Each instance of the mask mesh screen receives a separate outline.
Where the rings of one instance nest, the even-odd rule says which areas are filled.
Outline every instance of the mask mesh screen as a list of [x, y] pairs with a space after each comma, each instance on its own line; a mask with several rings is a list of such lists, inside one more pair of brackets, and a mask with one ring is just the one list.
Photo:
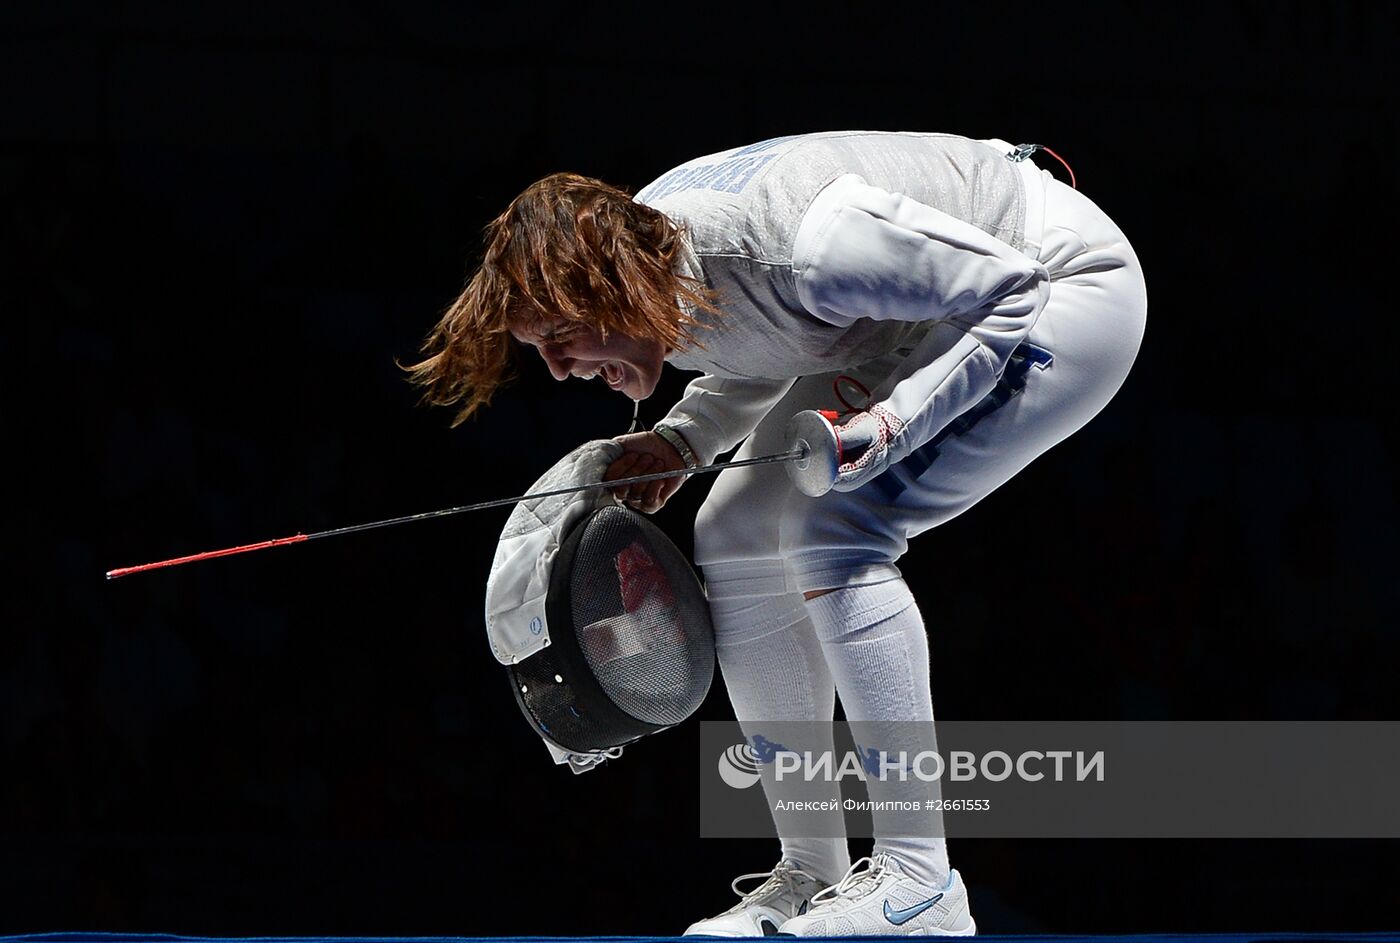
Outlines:
[[687, 719], [703, 701], [712, 680], [715, 655], [709, 607], [687, 558], [652, 524], [633, 511], [618, 506], [600, 510], [587, 522], [571, 566], [570, 609], [578, 644], [593, 674], [609, 699], [629, 715], [651, 724], [672, 725]]

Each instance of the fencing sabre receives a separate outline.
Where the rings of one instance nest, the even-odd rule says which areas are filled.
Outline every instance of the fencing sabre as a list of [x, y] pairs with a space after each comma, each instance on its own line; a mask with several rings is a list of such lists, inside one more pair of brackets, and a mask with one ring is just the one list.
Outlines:
[[[821, 466], [816, 478], [821, 481], [829, 467], [831, 481], [835, 476], [835, 438], [808, 417], [811, 446], [808, 439], [789, 439], [793, 447], [781, 453], [672, 471], [661, 472], [482, 502], [474, 504], [405, 516], [369, 523], [286, 537], [107, 571], [106, 578], [110, 579], [156, 569], [329, 537], [340, 536], [400, 524], [432, 519], [511, 504], [531, 499], [578, 492], [596, 488], [613, 488], [638, 483], [714, 472], [729, 468], [775, 463], [791, 463], [789, 471], [798, 482], [798, 472], [817, 471], [813, 466]], [[789, 427], [790, 434], [797, 426], [796, 417]], [[799, 482], [798, 487], [806, 493], [811, 493]]]

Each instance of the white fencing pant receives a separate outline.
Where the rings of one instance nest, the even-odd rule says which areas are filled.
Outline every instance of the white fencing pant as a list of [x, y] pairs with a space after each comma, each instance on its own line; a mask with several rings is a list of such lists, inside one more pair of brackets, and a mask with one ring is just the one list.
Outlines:
[[[711, 597], [765, 596], [882, 582], [900, 575], [895, 563], [906, 552], [908, 539], [962, 513], [1097, 415], [1123, 384], [1139, 350], [1145, 327], [1146, 293], [1140, 263], [1123, 233], [1091, 200], [1043, 172], [1046, 183], [1044, 230], [1038, 257], [1051, 275], [1050, 298], [1032, 330], [1013, 358], [996, 392], [950, 425], [940, 436], [856, 491], [809, 497], [797, 492], [780, 463], [721, 471], [697, 517], [694, 549]], [[792, 415], [806, 409], [837, 408], [831, 384], [843, 372], [874, 390], [903, 355], [893, 353], [855, 368], [800, 379], [735, 454], [739, 459], [786, 450], [785, 428]]]

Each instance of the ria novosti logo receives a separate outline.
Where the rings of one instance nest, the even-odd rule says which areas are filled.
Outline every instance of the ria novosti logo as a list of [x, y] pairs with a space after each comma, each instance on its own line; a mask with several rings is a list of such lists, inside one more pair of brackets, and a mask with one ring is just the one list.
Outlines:
[[739, 743], [728, 748], [721, 754], [718, 764], [718, 768], [721, 778], [728, 786], [738, 789], [746, 789], [758, 782], [760, 778], [758, 755], [748, 743]]
[[839, 754], [834, 752], [796, 753], [757, 737], [758, 749], [745, 742], [728, 747], [720, 756], [718, 767], [723, 782], [736, 789], [747, 789], [760, 779], [760, 765], [772, 762], [775, 780], [839, 782], [847, 779], [888, 781], [897, 780], [967, 782], [972, 781], [1001, 782], [1013, 777], [1024, 782], [1105, 781], [1105, 751], [1029, 750], [1014, 756], [996, 749], [980, 755], [969, 751], [952, 751], [946, 759], [936, 751], [891, 752], [865, 747]]

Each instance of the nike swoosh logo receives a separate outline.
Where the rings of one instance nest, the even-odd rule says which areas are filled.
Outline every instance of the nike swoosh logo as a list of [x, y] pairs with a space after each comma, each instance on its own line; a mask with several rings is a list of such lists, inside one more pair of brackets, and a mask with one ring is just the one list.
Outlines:
[[885, 918], [893, 925], [901, 925], [923, 912], [938, 902], [944, 897], [942, 892], [933, 897], [912, 907], [897, 911], [891, 908], [889, 901], [885, 901], [883, 910]]

